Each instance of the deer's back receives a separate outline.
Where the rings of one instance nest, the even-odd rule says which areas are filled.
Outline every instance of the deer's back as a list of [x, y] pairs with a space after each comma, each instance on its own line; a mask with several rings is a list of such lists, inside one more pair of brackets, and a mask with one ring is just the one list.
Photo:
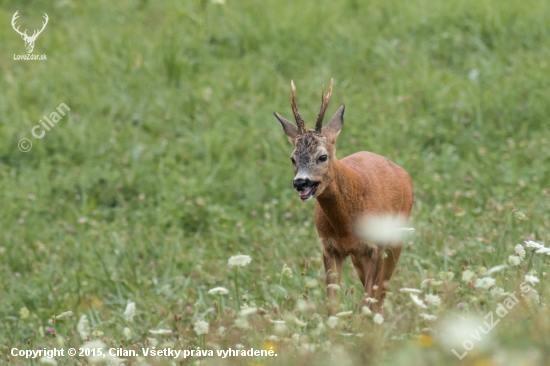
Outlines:
[[407, 219], [412, 207], [413, 198], [412, 184], [409, 176], [405, 170], [385, 157], [371, 152], [362, 151], [351, 155], [341, 160], [343, 164], [357, 174], [362, 186], [362, 191], [357, 193], [363, 210], [373, 214], [395, 214], [399, 213]]

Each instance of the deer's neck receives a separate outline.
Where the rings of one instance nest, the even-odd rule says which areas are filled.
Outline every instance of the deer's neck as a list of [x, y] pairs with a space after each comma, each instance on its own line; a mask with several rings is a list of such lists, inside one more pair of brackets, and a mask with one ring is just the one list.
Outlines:
[[332, 161], [330, 175], [331, 178], [326, 188], [317, 198], [318, 202], [331, 225], [337, 234], [342, 237], [353, 235], [352, 230], [353, 221], [357, 213], [361, 206], [361, 183], [358, 175], [336, 159]]

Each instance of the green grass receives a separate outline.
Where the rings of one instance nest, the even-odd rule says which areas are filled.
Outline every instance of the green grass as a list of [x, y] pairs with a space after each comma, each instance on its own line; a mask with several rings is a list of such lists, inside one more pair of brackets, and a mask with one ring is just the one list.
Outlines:
[[[550, 243], [550, 102], [550, 3], [542, 1], [356, 1], [232, 1], [219, 5], [206, 1], [96, 1], [20, 2], [0, 0], [0, 42], [0, 205], [0, 345], [32, 350], [42, 346], [78, 346], [84, 343], [76, 330], [79, 318], [86, 314], [97, 338], [129, 349], [151, 343], [150, 337], [178, 349], [227, 349], [241, 343], [246, 348], [276, 347], [276, 358], [202, 358], [201, 364], [411, 364], [451, 364], [458, 361], [443, 340], [462, 317], [483, 316], [501, 300], [461, 279], [466, 268], [481, 276], [485, 269], [506, 263], [515, 245], [526, 239]], [[355, 312], [332, 330], [327, 325], [321, 249], [313, 220], [313, 203], [302, 204], [292, 188], [292, 171], [289, 158], [292, 149], [272, 111], [290, 117], [290, 79], [296, 83], [299, 107], [310, 128], [318, 110], [321, 86], [332, 79], [336, 80], [329, 115], [342, 103], [346, 104], [345, 124], [337, 145], [339, 158], [366, 149], [388, 157], [409, 171], [416, 195], [410, 225], [417, 230], [409, 236], [390, 287], [384, 324], [377, 325], [353, 303], [362, 297], [361, 285], [348, 260], [345, 264], [340, 299], [342, 310]], [[512, 293], [530, 270], [540, 278], [538, 303], [528, 308], [524, 299], [459, 363], [472, 365], [543, 364], [549, 355], [548, 279], [544, 275], [549, 257], [530, 253], [520, 266], [493, 275], [497, 285]], [[227, 266], [228, 257], [239, 253], [252, 256], [252, 263], [238, 270], [239, 293], [269, 316], [250, 315], [250, 329], [235, 327], [234, 271]], [[442, 303], [427, 310], [439, 318], [434, 323], [423, 320], [403, 287], [420, 288], [421, 282], [447, 271], [455, 274], [440, 286], [422, 290], [441, 295]], [[48, 61], [13, 61], [13, 54], [25, 54], [24, 43], [8, 24], [17, 9], [23, 29], [38, 27], [46, 11], [51, 21], [36, 42], [34, 54], [47, 54]], [[30, 129], [63, 102], [72, 109], [41, 141], [32, 137]], [[197, 336], [192, 327], [198, 317], [211, 323], [207, 337]], [[136, 302], [136, 316], [128, 322], [123, 315], [128, 300]], [[208, 289], [224, 285], [231, 293], [224, 297], [207, 295]], [[26, 136], [34, 143], [31, 152], [19, 152], [18, 141]], [[48, 324], [50, 317], [71, 310], [73, 317]], [[149, 329], [172, 329], [172, 336], [151, 335]], [[313, 309], [296, 309], [304, 293]], [[219, 314], [212, 304], [221, 298], [227, 310]], [[151, 364], [171, 364], [169, 358], [150, 358]], [[293, 277], [280, 277], [284, 264], [293, 271]], [[267, 320], [286, 318], [286, 329]], [[511, 212], [520, 209], [527, 217], [520, 221]], [[59, 364], [73, 364], [74, 358], [59, 358]], [[31, 315], [23, 319], [19, 311], [26, 306]], [[223, 337], [217, 334], [220, 324], [228, 331]], [[46, 327], [54, 327], [57, 337], [45, 332]], [[123, 334], [126, 326], [133, 332], [128, 340]], [[179, 363], [195, 364], [197, 357]], [[10, 353], [2, 347], [2, 361]], [[307, 325], [295, 325], [294, 316]]]

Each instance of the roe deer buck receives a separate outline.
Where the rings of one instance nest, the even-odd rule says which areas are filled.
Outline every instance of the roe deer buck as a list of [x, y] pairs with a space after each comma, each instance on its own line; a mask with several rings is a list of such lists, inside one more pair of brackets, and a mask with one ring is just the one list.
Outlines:
[[296, 126], [275, 112], [275, 116], [281, 124], [284, 131], [295, 147], [291, 157], [295, 175], [293, 183], [294, 187], [299, 193], [299, 198], [305, 202], [316, 196], [314, 212], [316, 227], [322, 242], [330, 315], [336, 311], [336, 291], [330, 284], [340, 284], [342, 262], [349, 255], [364, 288], [365, 296], [374, 298], [378, 301], [374, 308], [382, 306], [388, 282], [396, 266], [401, 250], [401, 241], [389, 247], [383, 242], [372, 242], [356, 235], [357, 223], [364, 215], [384, 215], [405, 221], [409, 218], [413, 202], [412, 184], [409, 176], [404, 169], [382, 156], [369, 152], [358, 152], [340, 160], [335, 157], [335, 144], [342, 127], [345, 106], [342, 104], [324, 128], [323, 118], [331, 97], [333, 82], [332, 80], [327, 96], [322, 89], [322, 104], [316, 121], [315, 130], [307, 130], [296, 104], [294, 83], [291, 81], [291, 105], [296, 122]]

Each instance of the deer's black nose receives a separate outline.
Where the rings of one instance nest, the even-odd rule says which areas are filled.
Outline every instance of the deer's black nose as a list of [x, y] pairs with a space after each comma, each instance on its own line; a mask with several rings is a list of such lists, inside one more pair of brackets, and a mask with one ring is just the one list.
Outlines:
[[299, 179], [294, 180], [293, 184], [294, 188], [298, 191], [302, 191], [306, 189], [309, 185], [310, 181], [306, 177], [306, 179], [299, 178]]

